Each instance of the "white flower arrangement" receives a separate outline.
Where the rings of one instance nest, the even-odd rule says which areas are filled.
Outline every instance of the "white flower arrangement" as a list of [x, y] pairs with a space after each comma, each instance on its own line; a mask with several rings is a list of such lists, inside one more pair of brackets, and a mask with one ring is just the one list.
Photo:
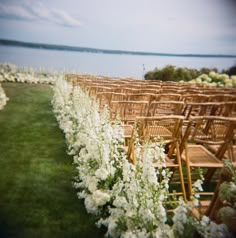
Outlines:
[[203, 74], [198, 77], [197, 78], [190, 81], [189, 82], [193, 84], [200, 85], [206, 87], [236, 87], [236, 76], [234, 75], [230, 76], [226, 74], [222, 74], [212, 71], [207, 75], [208, 74]]
[[[199, 197], [198, 192], [202, 191], [202, 177], [193, 184], [193, 190], [195, 195], [192, 199], [191, 205], [180, 198], [172, 217], [172, 225], [168, 217], [166, 202], [170, 200], [169, 191], [169, 184], [171, 173], [165, 167], [165, 162], [164, 149], [161, 144], [155, 143], [146, 143], [142, 148], [136, 135], [135, 142], [136, 165], [133, 164], [128, 161], [122, 149], [124, 142], [124, 133], [119, 121], [111, 124], [109, 120], [109, 114], [106, 107], [101, 115], [98, 112], [98, 106], [96, 102], [91, 100], [87, 94], [81, 90], [80, 86], [74, 87], [61, 77], [56, 82], [54, 89], [53, 107], [60, 127], [64, 132], [68, 147], [68, 153], [73, 155], [74, 161], [78, 174], [73, 185], [78, 191], [78, 198], [84, 199], [84, 203], [88, 213], [94, 214], [99, 218], [97, 226], [107, 226], [107, 236], [112, 237], [120, 237], [124, 238], [131, 237], [191, 237], [196, 230], [203, 237], [221, 237], [227, 227], [213, 223], [210, 219], [204, 216], [200, 220], [190, 215], [193, 209], [198, 207], [199, 203], [198, 201]], [[159, 168], [154, 168], [153, 161], [158, 162]]]
[[6, 95], [0, 83], [0, 110], [2, 110], [6, 104], [9, 99]]
[[166, 168], [161, 166], [156, 171], [153, 165], [153, 161], [158, 159], [159, 163], [163, 158], [162, 154], [160, 154], [160, 150], [155, 150], [154, 145], [146, 144], [144, 150], [142, 161], [141, 158], [137, 158], [137, 165], [130, 164], [126, 158], [123, 159], [122, 168], [122, 176], [118, 182], [114, 185], [112, 193], [115, 194], [113, 202], [109, 208], [110, 216], [105, 219], [100, 219], [98, 223], [100, 225], [104, 225], [108, 227], [107, 235], [113, 237], [130, 237], [132, 233], [134, 237], [156, 237], [157, 234], [162, 237], [171, 237], [172, 230], [168, 224], [166, 224], [167, 218], [167, 212], [164, 206], [164, 202], [167, 200], [169, 192], [167, 184], [168, 184], [171, 173]]
[[106, 109], [100, 117], [98, 111], [98, 107], [96, 103], [91, 101], [87, 95], [81, 91], [79, 87], [74, 88], [65, 81], [61, 79], [56, 82], [55, 95], [53, 103], [54, 105], [54, 111], [57, 116], [61, 129], [65, 132], [65, 136], [67, 140], [69, 150], [69, 154], [74, 155], [74, 163], [76, 164], [79, 176], [76, 179], [74, 186], [79, 189], [78, 196], [81, 198], [85, 198], [85, 204], [88, 212], [98, 214], [105, 204], [110, 202], [112, 198], [111, 189], [116, 180], [119, 167], [121, 168], [121, 160], [124, 155], [120, 149], [120, 146], [123, 142], [122, 131], [118, 124], [111, 125], [109, 122], [108, 112]]
[[54, 84], [59, 74], [53, 73], [37, 73], [32, 70], [26, 69], [18, 69], [15, 65], [9, 64], [0, 64], [0, 82], [3, 81], [11, 82], [28, 83], [36, 84], [40, 83], [49, 84]]

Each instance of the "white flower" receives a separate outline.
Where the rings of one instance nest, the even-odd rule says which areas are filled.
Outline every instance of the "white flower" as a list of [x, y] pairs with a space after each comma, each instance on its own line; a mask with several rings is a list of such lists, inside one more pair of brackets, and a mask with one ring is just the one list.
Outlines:
[[56, 73], [51, 73], [51, 75], [47, 74], [46, 76], [42, 74], [32, 72], [32, 70], [26, 69], [20, 70], [15, 66], [10, 66], [5, 64], [1, 64], [3, 65], [0, 65], [0, 71], [2, 75], [1, 76], [0, 81], [18, 82], [21, 83], [34, 83], [32, 84], [39, 83], [47, 83], [52, 84], [56, 82], [57, 78], [61, 77], [62, 76]]
[[83, 199], [85, 199], [87, 197], [87, 193], [83, 190], [82, 192], [77, 193], [78, 198]]
[[143, 178], [146, 178], [149, 183], [156, 185], [158, 184], [158, 181], [155, 169], [153, 165], [153, 159], [152, 152], [152, 148], [150, 148], [146, 147], [145, 149], [144, 147], [143, 160], [143, 175], [142, 173]]
[[100, 167], [102, 168], [97, 169], [95, 173], [95, 175], [99, 180], [103, 180], [107, 179], [108, 175], [109, 177], [109, 173], [108, 169], [104, 168]]
[[95, 190], [97, 191], [93, 192], [92, 197], [97, 207], [98, 206], [102, 206], [106, 204], [111, 198], [110, 194], [109, 194], [106, 192], [99, 190]]
[[180, 198], [178, 207], [174, 210], [174, 216], [172, 220], [173, 220], [174, 224], [174, 229], [177, 230], [180, 235], [182, 235], [184, 231], [184, 226], [187, 221], [187, 211], [188, 211], [182, 198]]
[[110, 219], [108, 225], [108, 229], [107, 233], [111, 235], [111, 237], [118, 237], [118, 236], [119, 232], [118, 234], [116, 227], [117, 229], [117, 224], [115, 219], [113, 220], [114, 219]]
[[9, 100], [4, 91], [0, 83], [0, 110], [3, 109], [7, 102]]
[[198, 83], [202, 83], [202, 79], [200, 77], [196, 79], [197, 84]]
[[209, 75], [205, 74], [200, 75], [199, 77], [194, 80], [191, 81], [194, 82], [194, 81], [198, 84], [203, 85], [201, 86], [212, 87], [232, 87], [235, 85], [235, 81], [234, 78], [230, 77], [226, 74], [220, 74], [212, 71], [212, 72], [209, 73]]
[[140, 212], [142, 215], [143, 219], [147, 221], [151, 221], [155, 219], [155, 216], [151, 210], [153, 208], [149, 207], [151, 208], [142, 208], [141, 207]]
[[147, 231], [145, 230], [139, 230], [129, 231], [128, 229], [128, 231], [122, 234], [121, 237], [122, 238], [147, 238], [151, 236], [147, 233]]
[[209, 75], [211, 78], [215, 78], [216, 76], [216, 72], [212, 71], [209, 73]]
[[206, 226], [208, 226], [210, 222], [210, 221], [209, 217], [208, 217], [204, 215], [203, 214], [201, 221], [201, 225]]
[[196, 191], [203, 191], [202, 185], [203, 181], [200, 179], [198, 179], [198, 181], [197, 179], [193, 185], [194, 188], [198, 190]]
[[128, 203], [126, 199], [125, 198], [125, 197], [120, 196], [116, 196], [115, 200], [113, 201], [113, 205], [118, 208], [126, 208], [128, 205]]
[[86, 209], [88, 212], [88, 213], [95, 214], [98, 212], [97, 207], [94, 200], [91, 195], [87, 195], [84, 201]]
[[135, 234], [131, 231], [128, 230], [128, 231], [121, 235], [121, 238], [136, 238], [137, 237], [136, 234]]
[[86, 183], [88, 190], [92, 193], [97, 190], [97, 186], [98, 180], [94, 177], [87, 179]]
[[167, 218], [167, 214], [165, 208], [164, 208], [162, 203], [161, 202], [160, 200], [159, 209], [158, 218], [159, 218], [162, 224], [164, 224], [166, 222]]

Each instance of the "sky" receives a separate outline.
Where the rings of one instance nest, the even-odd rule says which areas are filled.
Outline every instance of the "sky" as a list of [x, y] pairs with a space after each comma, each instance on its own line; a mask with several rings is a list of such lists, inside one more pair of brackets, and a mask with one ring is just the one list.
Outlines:
[[138, 51], [168, 53], [217, 54], [236, 54], [236, 0], [65, 0], [0, 0], [0, 38], [39, 43], [44, 43], [66, 45], [118, 50]]

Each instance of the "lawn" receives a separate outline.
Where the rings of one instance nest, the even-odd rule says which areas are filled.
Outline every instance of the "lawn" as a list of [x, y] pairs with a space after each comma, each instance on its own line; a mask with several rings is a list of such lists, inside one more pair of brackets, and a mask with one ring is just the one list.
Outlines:
[[75, 169], [72, 163], [72, 158], [66, 154], [66, 147], [63, 134], [60, 130], [52, 111], [51, 101], [53, 93], [51, 88], [47, 85], [38, 84], [2, 83], [3, 87], [7, 95], [10, 99], [5, 107], [0, 113], [0, 237], [44, 238], [77, 237], [83, 238], [88, 237], [104, 237], [104, 230], [96, 228], [95, 223], [95, 217], [87, 214], [83, 202], [77, 198], [76, 192], [72, 186], [73, 177], [75, 174]]

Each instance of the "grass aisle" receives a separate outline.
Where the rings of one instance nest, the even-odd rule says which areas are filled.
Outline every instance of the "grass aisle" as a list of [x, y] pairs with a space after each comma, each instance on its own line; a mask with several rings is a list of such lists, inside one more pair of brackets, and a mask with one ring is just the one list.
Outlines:
[[45, 238], [67, 238], [78, 237], [82, 238], [89, 237], [103, 237], [103, 231], [96, 228], [94, 224], [94, 218], [87, 214], [82, 201], [78, 200], [76, 193], [71, 184], [75, 172], [72, 162], [72, 158], [66, 154], [66, 147], [63, 134], [60, 130], [52, 111], [51, 101], [53, 93], [49, 85], [37, 85], [14, 83], [2, 83], [3, 87], [7, 95], [10, 99], [5, 107], [0, 113], [0, 237]]

